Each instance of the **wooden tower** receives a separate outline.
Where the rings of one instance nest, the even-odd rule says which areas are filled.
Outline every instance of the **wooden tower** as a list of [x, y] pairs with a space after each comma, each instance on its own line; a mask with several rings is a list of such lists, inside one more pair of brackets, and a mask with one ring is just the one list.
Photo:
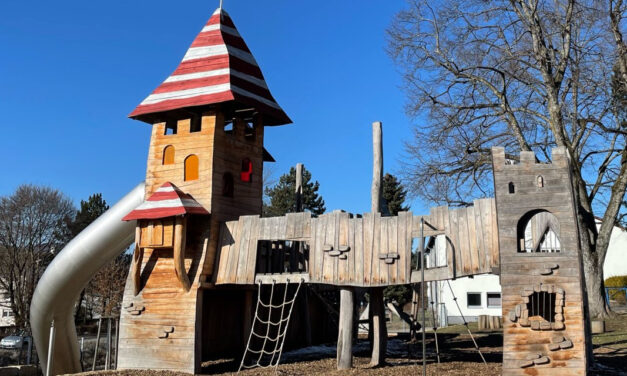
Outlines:
[[[193, 373], [199, 371], [202, 354], [238, 346], [245, 330], [241, 324], [249, 313], [250, 292], [245, 290], [212, 291], [220, 222], [236, 219], [241, 215], [260, 214], [262, 205], [262, 163], [273, 159], [263, 148], [264, 126], [286, 124], [291, 122], [272, 96], [257, 63], [226, 12], [219, 7], [195, 39], [175, 71], [131, 113], [130, 117], [153, 125], [147, 164], [145, 202], [126, 218], [138, 220], [133, 265], [126, 284], [121, 321], [118, 364], [120, 368], [169, 369]], [[238, 340], [219, 337], [229, 333]]]
[[584, 375], [587, 367], [583, 275], [572, 183], [570, 174], [569, 158], [564, 148], [553, 149], [551, 163], [537, 163], [533, 152], [521, 152], [519, 164], [507, 164], [503, 148], [492, 148], [500, 254], [500, 271], [503, 302], [502, 306], [504, 319], [503, 375]]

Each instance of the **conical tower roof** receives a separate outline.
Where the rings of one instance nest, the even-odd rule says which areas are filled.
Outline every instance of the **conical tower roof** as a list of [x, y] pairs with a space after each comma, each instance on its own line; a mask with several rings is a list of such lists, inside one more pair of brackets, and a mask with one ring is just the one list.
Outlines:
[[143, 101], [134, 110], [129, 117], [151, 123], [156, 119], [163, 118], [165, 112], [186, 108], [219, 104], [231, 104], [234, 110], [253, 108], [263, 115], [265, 125], [280, 125], [292, 122], [277, 103], [270, 92], [258, 64], [237, 30], [231, 18], [222, 8], [218, 8], [214, 13], [195, 39], [175, 71]]
[[180, 189], [170, 182], [166, 182], [145, 201], [121, 219], [127, 221], [141, 219], [156, 219], [188, 214], [200, 214], [209, 215], [208, 211], [191, 196], [182, 192]]

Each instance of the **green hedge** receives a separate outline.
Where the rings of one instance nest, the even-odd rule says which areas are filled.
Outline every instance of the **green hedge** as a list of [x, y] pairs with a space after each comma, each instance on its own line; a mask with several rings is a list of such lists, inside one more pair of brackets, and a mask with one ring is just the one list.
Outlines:
[[617, 276], [611, 277], [605, 280], [605, 287], [627, 287], [627, 275], [623, 275], [621, 276]]
[[611, 289], [613, 287], [627, 287], [627, 274], [622, 276], [617, 276], [611, 277], [605, 280], [605, 287], [610, 288], [609, 290], [608, 292], [611, 300], [615, 300], [618, 304], [627, 304], [627, 300], [623, 291], [619, 290], [615, 290]]

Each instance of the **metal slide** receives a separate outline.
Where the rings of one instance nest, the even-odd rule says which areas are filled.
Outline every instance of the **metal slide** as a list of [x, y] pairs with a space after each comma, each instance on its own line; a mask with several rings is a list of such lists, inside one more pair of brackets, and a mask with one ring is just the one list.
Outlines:
[[97, 271], [121, 253], [134, 241], [136, 221], [125, 222], [120, 219], [144, 201], [145, 185], [143, 181], [65, 246], [46, 269], [37, 286], [32, 299], [30, 311], [30, 318], [32, 333], [42, 368], [45, 372], [47, 364], [50, 329], [53, 319], [55, 329], [51, 375], [81, 372], [78, 343], [73, 314], [76, 302], [81, 292]]

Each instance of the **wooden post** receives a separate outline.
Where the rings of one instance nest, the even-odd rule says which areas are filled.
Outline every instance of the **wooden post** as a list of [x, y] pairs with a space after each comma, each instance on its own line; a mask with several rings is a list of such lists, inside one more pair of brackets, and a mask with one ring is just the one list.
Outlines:
[[302, 183], [303, 171], [303, 163], [297, 163], [296, 168], [295, 194], [296, 208], [296, 212], [303, 212], [303, 203], [302, 199], [303, 189]]
[[174, 250], [173, 252], [175, 272], [177, 278], [185, 291], [189, 291], [191, 284], [188, 277], [185, 266], [186, 230], [187, 217], [176, 216], [174, 234]]
[[339, 325], [337, 348], [337, 366], [338, 370], [343, 370], [352, 368], [353, 360], [352, 352], [353, 332], [353, 321], [354, 317], [353, 313], [354, 307], [354, 290], [350, 287], [342, 287], [340, 290], [340, 306]]
[[143, 250], [140, 245], [141, 230], [139, 224], [136, 227], [135, 247], [134, 251], [131, 269], [133, 284], [133, 292], [135, 296], [138, 295], [141, 288], [141, 265], [143, 257]]
[[[383, 291], [383, 287], [375, 287], [370, 289], [369, 320], [369, 327], [372, 351], [370, 366], [381, 366], [385, 361], [385, 355], [387, 347], [387, 330], [386, 326]], [[372, 122], [373, 138], [373, 176], [371, 192], [371, 209], [372, 213], [378, 213], [382, 211], [382, 189], [383, 167], [382, 122]]]
[[[302, 324], [304, 328], [304, 341], [306, 346], [310, 346], [312, 344], [311, 333], [311, 322], [309, 310], [307, 284], [301, 295], [299, 308], [301, 312], [301, 316], [303, 319]], [[303, 178], [303, 163], [296, 163], [295, 192], [296, 212], [303, 212], [303, 186], [302, 182]], [[299, 263], [299, 271], [303, 272], [307, 272], [308, 261], [305, 257], [305, 254], [302, 242], [297, 243], [298, 247], [293, 247], [293, 251], [297, 252]]]

